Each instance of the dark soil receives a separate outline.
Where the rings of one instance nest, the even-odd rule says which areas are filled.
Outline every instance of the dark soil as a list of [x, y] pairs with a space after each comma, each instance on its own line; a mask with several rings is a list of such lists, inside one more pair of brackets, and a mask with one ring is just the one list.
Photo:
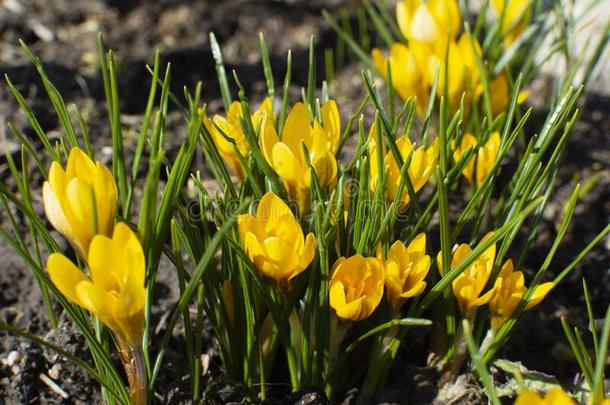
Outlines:
[[[213, 30], [221, 44], [228, 72], [235, 68], [251, 100], [258, 102], [266, 95], [256, 32], [264, 31], [276, 78], [283, 78], [287, 49], [293, 50], [293, 83], [291, 91], [296, 99], [307, 78], [307, 53], [309, 37], [315, 34], [320, 52], [337, 41], [319, 13], [323, 7], [333, 10], [342, 5], [353, 6], [350, 0], [179, 1], [165, 0], [156, 2], [138, 1], [54, 0], [51, 5], [41, 0], [13, 0], [0, 3], [0, 72], [7, 74], [29, 103], [45, 131], [59, 134], [58, 122], [36, 73], [18, 46], [21, 37], [42, 60], [49, 75], [68, 103], [76, 103], [88, 122], [96, 150], [102, 151], [101, 160], [108, 159], [110, 142], [101, 81], [98, 72], [96, 39], [101, 30], [109, 48], [115, 49], [119, 68], [122, 120], [126, 129], [136, 129], [143, 110], [150, 80], [144, 64], [151, 63], [156, 49], [160, 49], [162, 61], [171, 61], [173, 90], [180, 95], [184, 84], [191, 89], [198, 80], [204, 82], [204, 96], [212, 113], [222, 107], [207, 33]], [[554, 274], [566, 265], [610, 220], [610, 99], [589, 94], [580, 122], [575, 126], [562, 167], [557, 191], [544, 216], [543, 230], [535, 242], [525, 267], [529, 277], [541, 265], [555, 236], [564, 205], [577, 182], [585, 183], [594, 176], [600, 176], [596, 185], [583, 198], [550, 270]], [[610, 300], [610, 241], [606, 238], [539, 307], [526, 316], [500, 357], [522, 362], [525, 367], [555, 376], [568, 387], [578, 370], [558, 320], [565, 316], [570, 324], [586, 329], [586, 312], [581, 285], [583, 277], [587, 280], [596, 317], [602, 318]], [[10, 404], [33, 403], [101, 403], [98, 385], [81, 370], [50, 351], [20, 338], [0, 333], [0, 402]], [[0, 239], [0, 255], [4, 262], [0, 271], [0, 319], [43, 338], [78, 356], [88, 357], [82, 339], [62, 316], [57, 329], [51, 329], [33, 276], [7, 244]], [[432, 403], [437, 393], [438, 373], [425, 367], [425, 336], [412, 334], [403, 346], [378, 401], [388, 403]], [[177, 328], [166, 357], [166, 365], [161, 372], [156, 399], [161, 403], [187, 403], [190, 395], [182, 350], [184, 334]], [[212, 334], [208, 331], [204, 345], [210, 364], [204, 398], [210, 403], [240, 403], [244, 392], [225, 381]], [[339, 72], [336, 82], [330, 83], [330, 93], [339, 95], [338, 101], [344, 121], [363, 98], [359, 64], [353, 64]], [[154, 324], [163, 323], [177, 300], [177, 287], [171, 266], [166, 262], [160, 268], [153, 310]], [[0, 131], [7, 131], [5, 122], [11, 122], [42, 150], [4, 81], [0, 85]], [[324, 395], [311, 389], [292, 394], [281, 385], [270, 390], [269, 404], [325, 404]], [[176, 111], [169, 124], [170, 155], [179, 146], [185, 130]], [[458, 401], [487, 403], [475, 388]], [[4, 155], [0, 159], [0, 180], [11, 184]], [[19, 145], [0, 136], [0, 145], [16, 154]], [[32, 174], [32, 184], [41, 184], [41, 176]], [[351, 391], [344, 401], [348, 404], [356, 393]], [[34, 205], [40, 209], [40, 195]], [[318, 71], [323, 72], [320, 56]]]

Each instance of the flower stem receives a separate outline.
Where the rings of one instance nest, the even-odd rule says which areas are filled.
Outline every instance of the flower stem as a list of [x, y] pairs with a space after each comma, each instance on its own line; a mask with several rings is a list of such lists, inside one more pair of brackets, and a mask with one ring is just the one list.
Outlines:
[[121, 348], [120, 355], [126, 373], [128, 378], [129, 386], [129, 390], [131, 405], [146, 405], [147, 401], [147, 394], [146, 390], [147, 384], [147, 374], [144, 359], [144, 354], [141, 345], [129, 345], [121, 340], [120, 344]]
[[[456, 351], [452, 361], [448, 366], [448, 369], [445, 374], [443, 379], [447, 381], [453, 381], [458, 374], [463, 364], [467, 357], [467, 344], [462, 324], [460, 323], [455, 336], [456, 346]], [[476, 314], [476, 309], [475, 309], [468, 312], [465, 316], [470, 327], [473, 328]]]

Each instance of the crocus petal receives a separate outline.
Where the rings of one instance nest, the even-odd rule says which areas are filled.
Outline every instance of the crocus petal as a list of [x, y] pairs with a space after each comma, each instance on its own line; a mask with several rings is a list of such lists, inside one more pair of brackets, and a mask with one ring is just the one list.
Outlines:
[[476, 307], [481, 306], [488, 303], [494, 296], [496, 292], [497, 291], [493, 288], [487, 292], [486, 293], [475, 300], [469, 302], [468, 305], [469, 308], [473, 308]]
[[266, 160], [270, 165], [273, 165], [273, 147], [279, 142], [279, 138], [278, 134], [273, 125], [270, 125], [265, 121], [262, 132], [260, 135], [260, 139], [261, 149]]
[[224, 137], [230, 137], [232, 130], [232, 126], [230, 122], [224, 117], [219, 115], [215, 115], [212, 119], [213, 124], [211, 134], [215, 144], [218, 149], [219, 153], [225, 158], [225, 154], [229, 154], [233, 153], [233, 145]]
[[299, 267], [305, 269], [312, 261], [315, 255], [316, 240], [313, 233], [309, 233], [306, 238], [302, 252], [300, 253], [301, 257]]
[[[331, 152], [327, 152], [322, 155], [316, 158], [312, 163], [319, 181], [322, 186], [327, 186], [336, 184], [337, 170], [338, 172], [337, 162], [335, 156]], [[310, 182], [310, 178], [306, 178], [306, 183]]]
[[235, 124], [239, 124], [239, 119], [242, 114], [241, 102], [237, 101], [232, 101], [229, 106], [228, 110], [227, 111], [227, 120], [230, 124], [234, 125]]
[[525, 308], [525, 310], [531, 309], [533, 307], [539, 304], [546, 296], [550, 292], [554, 286], [554, 282], [547, 282], [540, 285], [536, 287]]
[[343, 283], [337, 282], [330, 286], [329, 296], [329, 300], [333, 308], [339, 308], [345, 306], [346, 300]]
[[457, 2], [454, 0], [429, 0], [429, 6], [439, 27], [441, 27], [445, 34], [452, 37], [455, 36], [461, 27], [461, 18], [459, 8]]
[[412, 38], [419, 41], [431, 43], [436, 41], [440, 35], [439, 28], [427, 4], [423, 3], [416, 9], [412, 19], [408, 38]]
[[406, 38], [411, 39], [411, 31], [410, 29], [414, 11], [417, 6], [421, 4], [421, 0], [403, 0], [398, 2], [396, 8], [397, 22], [402, 33]]
[[[417, 93], [418, 87], [421, 83], [422, 77], [416, 58], [408, 47], [401, 43], [393, 43], [390, 49], [391, 72], [394, 86], [401, 90], [401, 96], [404, 98], [416, 95]], [[383, 70], [387, 70], [385, 65]]]
[[279, 270], [279, 272], [274, 278], [279, 281], [281, 279], [287, 279], [295, 275], [294, 272], [298, 269], [299, 259], [292, 247], [286, 245], [281, 239], [274, 237], [266, 238], [263, 244], [266, 253], [265, 262], [270, 264], [272, 268]]
[[298, 252], [302, 250], [304, 241], [304, 236], [301, 227], [292, 214], [285, 214], [278, 218], [272, 217], [267, 220], [264, 225], [264, 234], [266, 238], [272, 236], [278, 238], [289, 244], [291, 248]]
[[259, 231], [260, 229], [258, 220], [253, 216], [249, 214], [240, 214], [237, 218], [238, 231], [239, 235], [240, 243], [244, 243], [246, 233], [250, 232], [254, 233], [258, 237], [262, 237]]
[[410, 256], [416, 257], [420, 257], [425, 254], [426, 244], [426, 235], [422, 232], [415, 237], [410, 243], [408, 247], [408, 252]]
[[115, 226], [112, 239], [115, 244], [126, 251], [126, 261], [124, 265], [129, 271], [130, 279], [133, 279], [134, 283], [137, 284], [144, 285], [145, 273], [145, 258], [142, 246], [138, 238], [128, 225], [122, 222], [120, 222]]
[[99, 162], [96, 162], [97, 175], [94, 177], [92, 182], [95, 194], [96, 204], [96, 208], [98, 216], [98, 229], [99, 233], [110, 236], [114, 225], [114, 216], [116, 212], [118, 203], [118, 190], [112, 174], [107, 167]]
[[520, 393], [515, 402], [514, 405], [531, 405], [540, 404], [542, 403], [542, 399], [538, 393], [529, 390], [525, 390]]
[[53, 283], [63, 295], [71, 301], [79, 305], [82, 305], [76, 291], [76, 286], [82, 282], [89, 281], [85, 274], [66, 257], [62, 254], [58, 253], [52, 253], [47, 260], [47, 270], [50, 278]]
[[367, 318], [372, 312], [370, 306], [367, 305], [367, 301], [362, 297], [359, 298], [339, 307], [336, 309], [337, 315], [341, 318], [353, 321], [358, 321]]
[[96, 169], [95, 164], [87, 154], [79, 148], [72, 148], [69, 155], [66, 170], [66, 174], [67, 178], [79, 177], [84, 178], [91, 178], [95, 177], [96, 173]]
[[43, 185], [43, 202], [45, 214], [52, 226], [66, 238], [77, 251], [77, 253], [83, 258], [85, 254], [85, 247], [81, 242], [81, 236], [71, 224], [63, 207], [68, 205], [66, 204], [62, 205], [61, 201], [49, 182], [45, 182]]
[[549, 390], [544, 399], [545, 404], [560, 405], [571, 405], [575, 402], [560, 388], [553, 388]]
[[378, 48], [374, 48], [372, 51], [372, 57], [373, 63], [375, 67], [384, 78], [387, 76], [386, 66], [387, 60], [382, 51]]
[[422, 281], [428, 273], [431, 263], [431, 259], [429, 256], [425, 255], [415, 262], [411, 269], [409, 276], [409, 283], [413, 283]]
[[117, 302], [117, 306], [113, 314], [116, 317], [125, 318], [130, 317], [139, 312], [143, 311], [146, 299], [146, 295], [143, 281], [137, 272], [129, 272], [119, 293]]
[[116, 308], [117, 304], [117, 297], [111, 294], [107, 294], [103, 287], [100, 286], [89, 281], [80, 282], [76, 287], [76, 292], [79, 298], [81, 306], [93, 313], [101, 317], [104, 322], [107, 319], [112, 319], [112, 309]]
[[[93, 229], [94, 213], [96, 209], [95, 197], [91, 185], [80, 178], [75, 177], [71, 179], [66, 190], [66, 195], [69, 206], [79, 224], [81, 224], [83, 234], [89, 233], [90, 237], [99, 230]], [[77, 224], [71, 224], [74, 226]]]
[[265, 252], [263, 247], [260, 242], [255, 235], [251, 232], [247, 232], [245, 235], [244, 243], [244, 249], [248, 256], [257, 267], [262, 264], [265, 256]]
[[331, 146], [331, 152], [335, 154], [338, 143], [341, 131], [341, 126], [339, 113], [336, 102], [332, 99], [324, 103], [320, 109], [322, 117], [323, 123], [323, 127], [328, 137], [329, 142]]
[[258, 206], [256, 216], [258, 220], [263, 221], [267, 221], [270, 219], [275, 219], [280, 218], [286, 216], [293, 216], [292, 212], [286, 203], [274, 193], [268, 191], [262, 198]]
[[298, 181], [303, 177], [304, 169], [299, 159], [285, 143], [279, 142], [274, 145], [272, 152], [272, 160], [274, 169], [282, 179], [293, 182]]
[[93, 282], [105, 290], [119, 290], [122, 283], [123, 274], [125, 263], [125, 255], [118, 253], [115, 245], [111, 239], [102, 235], [96, 235], [91, 242], [88, 256], [88, 260]]
[[453, 254], [453, 258], [451, 264], [451, 268], [453, 268], [457, 266], [467, 255], [471, 253], [472, 250], [468, 244], [460, 244]]
[[295, 155], [300, 155], [301, 147], [301, 142], [304, 142], [306, 146], [310, 149], [313, 141], [311, 133], [310, 116], [307, 106], [301, 102], [296, 103], [287, 116], [286, 121], [282, 134], [282, 140]]
[[409, 298], [418, 296], [424, 291], [426, 286], [426, 282], [423, 281], [416, 284], [410, 289], [405, 291], [401, 294], [400, 293], [400, 297], [405, 298]]

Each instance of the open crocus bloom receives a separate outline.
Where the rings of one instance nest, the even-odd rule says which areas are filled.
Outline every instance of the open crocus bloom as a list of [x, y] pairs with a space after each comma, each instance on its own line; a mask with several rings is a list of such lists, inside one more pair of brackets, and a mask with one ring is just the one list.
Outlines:
[[78, 148], [73, 148], [70, 153], [65, 172], [59, 163], [53, 162], [50, 169], [48, 180], [44, 183], [42, 192], [44, 207], [46, 215], [53, 227], [65, 237], [81, 258], [86, 260], [90, 242], [95, 234], [100, 234], [108, 236], [112, 233], [118, 201], [116, 184], [111, 173], [102, 163], [91, 160], [88, 155]]
[[424, 233], [420, 233], [411, 242], [407, 247], [402, 241], [396, 241], [390, 248], [384, 263], [385, 284], [389, 301], [394, 310], [398, 310], [403, 303], [408, 299], [419, 295], [423, 292], [426, 286], [425, 278], [428, 273], [430, 266], [430, 257], [425, 253], [426, 243], [426, 237]]
[[[217, 114], [211, 120], [206, 116], [203, 117], [204, 124], [210, 133], [214, 142], [221, 156], [227, 163], [240, 180], [243, 180], [245, 176], [245, 171], [233, 144], [234, 141], [240, 154], [246, 159], [249, 154], [250, 148], [240, 123], [240, 119], [243, 114], [240, 101], [233, 101], [229, 107], [226, 118]], [[251, 117], [255, 130], [259, 127], [262, 132], [269, 131], [275, 132], [274, 124], [273, 111], [271, 100], [267, 96], [259, 108]], [[233, 142], [229, 141], [226, 137], [230, 138]]]
[[50, 255], [47, 262], [47, 269], [51, 280], [66, 298], [94, 314], [118, 336], [130, 345], [140, 344], [144, 328], [144, 309], [146, 294], [144, 283], [145, 275], [145, 259], [141, 245], [137, 237], [125, 223], [117, 223], [111, 238], [103, 235], [97, 235], [92, 239], [89, 249], [87, 261], [90, 273], [90, 277], [85, 274], [64, 255], [57, 253]]
[[305, 270], [314, 258], [315, 252], [315, 236], [310, 232], [305, 239], [302, 229], [288, 206], [277, 196], [273, 192], [269, 192], [264, 195], [259, 204], [256, 215], [245, 214], [239, 215], [237, 220], [241, 245], [250, 259], [258, 270], [275, 281], [278, 286], [286, 287], [289, 281]]
[[384, 275], [382, 262], [376, 258], [366, 258], [358, 254], [347, 258], [339, 258], [333, 267], [330, 283], [330, 304], [335, 310], [338, 317], [346, 320], [357, 321], [367, 318], [372, 314], [379, 304], [383, 295], [384, 285]]
[[[452, 285], [454, 294], [462, 313], [467, 316], [478, 307], [488, 303], [493, 297], [495, 293], [495, 287], [483, 294], [483, 290], [487, 283], [492, 272], [495, 256], [496, 245], [494, 243], [482, 253], [479, 257], [454, 279]], [[468, 244], [461, 244], [453, 253], [451, 264], [451, 269], [454, 269], [472, 250]], [[439, 252], [437, 259], [439, 270], [443, 274], [441, 253]]]
[[[414, 146], [406, 134], [396, 139], [396, 144], [403, 160], [406, 160], [412, 152], [411, 160], [407, 171], [412, 185], [415, 192], [418, 192], [428, 181], [434, 171], [439, 153], [439, 148], [438, 137], [428, 148], [420, 147], [412, 151]], [[384, 166], [386, 174], [386, 197], [388, 201], [393, 201], [399, 188], [401, 180], [401, 168], [393, 155], [392, 151], [387, 151], [384, 160]], [[369, 134], [370, 156], [370, 168], [371, 180], [370, 186], [373, 193], [378, 188], [379, 169], [375, 137], [376, 125], [373, 124]], [[405, 206], [410, 202], [410, 198], [406, 186], [401, 197], [401, 201]]]
[[[527, 290], [524, 281], [524, 274], [520, 271], [514, 271], [513, 262], [509, 259], [503, 265], [495, 283], [496, 294], [489, 303], [491, 314], [491, 325], [493, 332], [497, 331], [500, 327], [513, 313]], [[535, 288], [525, 307], [526, 311], [541, 302], [554, 286], [553, 282], [548, 282], [540, 285]]]
[[322, 123], [315, 118], [311, 121], [308, 107], [300, 102], [296, 103], [288, 115], [280, 138], [276, 131], [264, 131], [261, 135], [261, 145], [263, 153], [266, 159], [283, 181], [291, 198], [297, 202], [300, 212], [305, 212], [311, 186], [311, 170], [306, 160], [302, 145], [307, 148], [311, 164], [322, 187], [336, 185], [338, 166], [335, 156], [340, 135], [340, 120], [338, 110], [334, 100], [330, 100], [320, 107]]
[[472, 182], [475, 175], [475, 166], [476, 168], [476, 182], [477, 186], [481, 185], [485, 179], [489, 174], [495, 163], [499, 149], [501, 141], [499, 132], [495, 131], [482, 146], [478, 146], [479, 144], [477, 138], [473, 135], [468, 133], [463, 136], [459, 147], [455, 148], [453, 155], [454, 160], [458, 162], [462, 155], [466, 152], [469, 147], [475, 148], [475, 152], [463, 169], [462, 173], [470, 183]]

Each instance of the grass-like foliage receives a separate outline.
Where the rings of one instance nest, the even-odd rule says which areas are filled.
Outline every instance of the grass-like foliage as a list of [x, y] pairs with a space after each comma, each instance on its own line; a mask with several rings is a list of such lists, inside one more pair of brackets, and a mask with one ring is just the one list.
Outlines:
[[[151, 85], [135, 148], [127, 149], [121, 125], [117, 73], [113, 55], [99, 40], [99, 55], [112, 141], [112, 167], [100, 164], [79, 110], [67, 105], [46, 74], [42, 64], [22, 42], [23, 49], [37, 69], [63, 130], [60, 138], [49, 139], [18, 89], [5, 78], [38, 139], [30, 139], [10, 125], [12, 135], [23, 144], [20, 156], [6, 155], [16, 187], [0, 184], [4, 223], [0, 234], [14, 248], [37, 279], [50, 319], [57, 324], [53, 301], [58, 303], [86, 342], [91, 360], [78, 358], [26, 332], [2, 322], [0, 328], [49, 347], [83, 367], [100, 385], [107, 403], [152, 403], [170, 339], [180, 323], [185, 333], [184, 353], [194, 404], [202, 400], [205, 386], [201, 361], [204, 318], [212, 325], [227, 379], [244, 386], [250, 401], [265, 399], [269, 383], [289, 383], [293, 390], [316, 386], [332, 400], [340, 399], [349, 388], [359, 387], [360, 402], [369, 404], [383, 385], [401, 345], [408, 345], [414, 329], [426, 328], [430, 362], [448, 382], [461, 373], [476, 370], [493, 403], [499, 403], [487, 366], [513, 333], [520, 319], [546, 297], [610, 230], [607, 225], [566, 264], [553, 261], [583, 192], [577, 184], [565, 205], [556, 236], [542, 265], [527, 282], [522, 270], [556, 186], [559, 168], [571, 130], [578, 117], [578, 100], [584, 88], [573, 80], [581, 59], [568, 58], [571, 74], [558, 82], [544, 122], [532, 122], [532, 108], [525, 109], [526, 88], [549, 56], [563, 51], [574, 24], [556, 24], [562, 10], [534, 1], [485, 1], [473, 25], [464, 21], [465, 10], [456, 1], [399, 1], [396, 21], [382, 4], [366, 0], [359, 18], [366, 34], [355, 37], [328, 12], [324, 17], [339, 34], [342, 53], [346, 46], [365, 62], [361, 83], [367, 96], [348, 117], [325, 84], [318, 90], [313, 38], [310, 47], [307, 83], [300, 100], [291, 99], [292, 58], [289, 52], [283, 76], [272, 70], [264, 38], [260, 37], [262, 68], [268, 98], [251, 104], [237, 73], [225, 71], [221, 48], [212, 33], [210, 40], [225, 112], [210, 115], [201, 84], [179, 96], [170, 92], [171, 68], [161, 65], [158, 52], [150, 69]], [[578, 331], [563, 325], [590, 388], [592, 404], [603, 400], [603, 375], [610, 325], [608, 318], [601, 331], [591, 324], [596, 356], [592, 361]], [[151, 308], [158, 294], [154, 287], [162, 256], [170, 261], [181, 296], [161, 329], [161, 337], [153, 342]], [[170, 107], [181, 110], [187, 129], [177, 155], [168, 156], [166, 148], [167, 118]], [[212, 192], [193, 162], [195, 154], [202, 153], [219, 191]], [[39, 171], [47, 179], [42, 187], [30, 184], [31, 170]], [[47, 222], [37, 214], [33, 201], [42, 194]], [[62, 252], [55, 228], [69, 244], [69, 252]], [[528, 51], [545, 42], [548, 56]], [[377, 48], [367, 52], [371, 41], [389, 47], [389, 53]], [[43, 145], [46, 156], [36, 154], [35, 141]], [[23, 215], [25, 228], [14, 218], [15, 209]], [[374, 109], [374, 117], [362, 114], [366, 107]], [[353, 153], [346, 153], [346, 144], [356, 144]], [[377, 33], [369, 39], [366, 23]], [[117, 365], [117, 353], [126, 374]]]

